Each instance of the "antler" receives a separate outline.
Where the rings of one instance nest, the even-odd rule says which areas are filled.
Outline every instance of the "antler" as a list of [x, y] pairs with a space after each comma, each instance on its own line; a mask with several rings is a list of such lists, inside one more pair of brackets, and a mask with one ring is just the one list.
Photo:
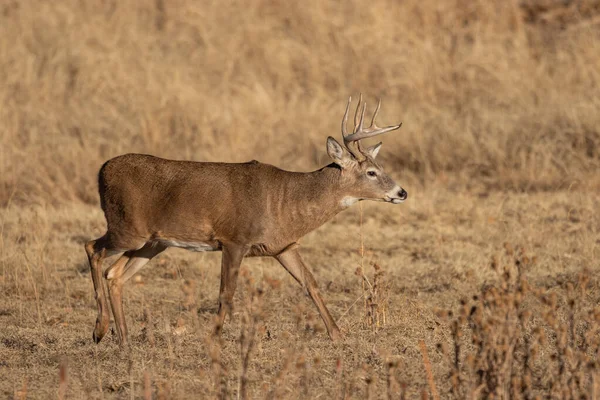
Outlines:
[[[402, 124], [389, 126], [381, 128], [376, 125], [376, 118], [381, 105], [381, 99], [379, 99], [378, 104], [372, 118], [371, 125], [367, 128], [363, 128], [364, 117], [366, 110], [366, 102], [362, 103], [362, 94], [360, 94], [359, 99], [355, 113], [353, 134], [347, 134], [347, 123], [349, 108], [351, 101], [351, 96], [349, 98], [342, 122], [342, 134], [346, 148], [356, 157], [359, 158], [357, 153], [363, 154], [359, 141], [363, 139], [376, 136], [400, 128]], [[351, 144], [355, 142], [359, 153], [355, 152]], [[361, 108], [361, 102], [362, 104], [362, 111], [358, 112]]]

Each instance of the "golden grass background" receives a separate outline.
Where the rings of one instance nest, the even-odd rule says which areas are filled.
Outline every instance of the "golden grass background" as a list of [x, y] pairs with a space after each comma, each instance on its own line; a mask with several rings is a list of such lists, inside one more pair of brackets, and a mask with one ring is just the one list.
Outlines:
[[[596, 1], [390, 1], [202, 1], [4, 1], [0, 3], [0, 207], [0, 324], [0, 392], [10, 398], [141, 398], [149, 387], [152, 397], [187, 398], [190, 393], [220, 394], [213, 376], [224, 376], [229, 396], [238, 396], [239, 340], [248, 290], [237, 293], [238, 310], [226, 327], [221, 347], [226, 373], [217, 373], [209, 339], [218, 286], [219, 256], [170, 251], [150, 264], [126, 290], [126, 311], [135, 346], [130, 354], [119, 354], [113, 337], [96, 346], [91, 343], [95, 304], [82, 244], [106, 229], [97, 197], [96, 172], [106, 159], [127, 152], [142, 152], [170, 158], [238, 162], [256, 159], [287, 169], [307, 171], [326, 164], [325, 137], [341, 135], [339, 126], [347, 96], [363, 93], [371, 107], [382, 97], [381, 123], [404, 122], [401, 130], [384, 136], [381, 156], [387, 169], [410, 194], [403, 206], [365, 205], [361, 223], [357, 206], [305, 238], [304, 252], [347, 339], [335, 348], [320, 330], [315, 311], [292, 280], [270, 260], [248, 260], [245, 264], [259, 286], [268, 276], [283, 283], [265, 294], [264, 324], [249, 365], [249, 397], [262, 398], [274, 391], [280, 398], [385, 396], [387, 359], [395, 362], [392, 393], [414, 398], [429, 390], [418, 340], [424, 340], [441, 397], [451, 396], [450, 368], [435, 345], [452, 341], [450, 330], [435, 310], [446, 308], [498, 281], [488, 267], [489, 261], [508, 242], [524, 246], [538, 258], [526, 274], [532, 282], [568, 303], [567, 288], [585, 268], [592, 273], [587, 295], [581, 298], [582, 312], [598, 304], [598, 252], [600, 168], [600, 3]], [[371, 275], [372, 256], [387, 273], [389, 320], [377, 335], [364, 326], [361, 284], [353, 272], [360, 263]], [[555, 390], [540, 365], [536, 393]], [[59, 391], [59, 365], [66, 365], [68, 384]], [[147, 330], [155, 331], [155, 343], [148, 342]], [[592, 375], [586, 375], [586, 388], [594, 387]], [[368, 255], [356, 255], [363, 242]]]
[[[166, 157], [202, 160], [244, 161], [255, 158], [289, 168], [310, 169], [325, 163], [324, 139], [328, 135], [339, 136], [339, 124], [347, 96], [363, 91], [373, 107], [377, 97], [383, 98], [382, 121], [404, 121], [403, 130], [385, 138], [384, 156], [394, 170], [428, 184], [445, 175], [467, 185], [526, 190], [597, 184], [599, 125], [600, 46], [594, 17], [598, 4], [586, 2], [557, 16], [515, 2], [502, 2], [374, 1], [367, 4], [312, 1], [295, 4], [274, 1], [236, 2], [159, 1], [153, 2], [3, 2], [0, 45], [1, 113], [0, 203], [6, 204], [10, 198], [21, 203], [63, 203], [78, 200], [95, 204], [95, 172], [105, 159], [127, 151], [146, 152]], [[561, 4], [547, 0], [548, 7]]]

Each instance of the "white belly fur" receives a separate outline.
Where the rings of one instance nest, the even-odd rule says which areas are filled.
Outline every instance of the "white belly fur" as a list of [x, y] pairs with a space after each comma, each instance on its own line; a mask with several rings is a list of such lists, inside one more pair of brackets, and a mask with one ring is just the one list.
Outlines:
[[169, 247], [177, 247], [196, 252], [214, 251], [218, 249], [209, 244], [201, 242], [186, 242], [171, 240], [163, 239], [159, 239], [159, 243]]

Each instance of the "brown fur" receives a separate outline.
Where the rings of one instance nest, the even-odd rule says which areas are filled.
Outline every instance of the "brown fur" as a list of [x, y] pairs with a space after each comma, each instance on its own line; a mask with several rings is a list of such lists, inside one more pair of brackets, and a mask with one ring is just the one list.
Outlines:
[[348, 205], [343, 199], [359, 200], [402, 201], [406, 195], [374, 160], [378, 150], [368, 149], [361, 161], [331, 137], [328, 141], [328, 152], [335, 162], [316, 171], [305, 173], [287, 171], [255, 161], [240, 164], [175, 161], [139, 154], [128, 154], [108, 160], [99, 171], [99, 193], [107, 224], [107, 233], [102, 237], [86, 244], [99, 311], [93, 339], [99, 342], [108, 329], [109, 321], [104, 290], [101, 280], [101, 262], [106, 255], [125, 252], [106, 272], [111, 305], [121, 344], [126, 343], [127, 335], [121, 296], [123, 284], [152, 258], [169, 247], [174, 246], [200, 251], [223, 251], [219, 308], [219, 323], [223, 323], [234, 294], [239, 266], [245, 256], [274, 256], [306, 290], [317, 306], [332, 339], [339, 338], [340, 332], [318, 291], [316, 281], [299, 256], [297, 240], [323, 224]]

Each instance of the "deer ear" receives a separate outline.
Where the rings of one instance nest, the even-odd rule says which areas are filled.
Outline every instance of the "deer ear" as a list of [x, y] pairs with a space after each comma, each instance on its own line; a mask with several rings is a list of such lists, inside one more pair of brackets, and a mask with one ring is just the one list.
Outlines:
[[375, 159], [382, 145], [382, 142], [377, 143], [377, 144], [366, 149], [366, 153], [373, 159]]
[[327, 150], [328, 154], [336, 164], [343, 168], [347, 167], [354, 161], [352, 157], [347, 150], [342, 147], [333, 137], [329, 136], [327, 139]]

